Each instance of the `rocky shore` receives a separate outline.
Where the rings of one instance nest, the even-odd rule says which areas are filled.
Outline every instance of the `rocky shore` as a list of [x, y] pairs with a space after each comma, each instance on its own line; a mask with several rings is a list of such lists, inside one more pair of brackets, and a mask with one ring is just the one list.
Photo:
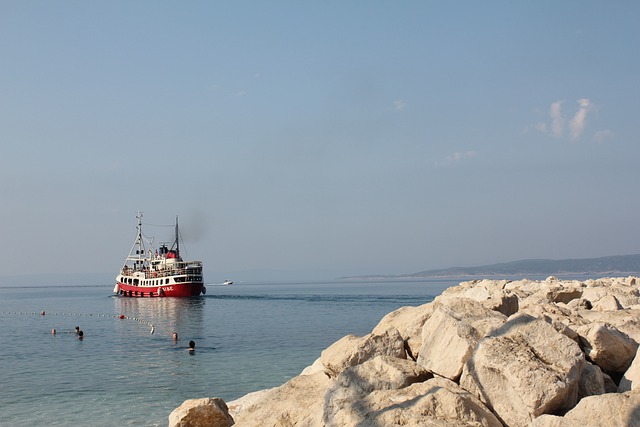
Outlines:
[[231, 402], [210, 398], [188, 400], [170, 414], [168, 426], [371, 426], [376, 427], [399, 426], [532, 426], [537, 427], [640, 426], [640, 359], [637, 355], [640, 341], [640, 282], [635, 277], [572, 281], [550, 277], [543, 281], [473, 280], [448, 289], [430, 303], [414, 307], [404, 307], [387, 314], [367, 336], [346, 336], [324, 350], [318, 360], [296, 377], [278, 387], [253, 393]]

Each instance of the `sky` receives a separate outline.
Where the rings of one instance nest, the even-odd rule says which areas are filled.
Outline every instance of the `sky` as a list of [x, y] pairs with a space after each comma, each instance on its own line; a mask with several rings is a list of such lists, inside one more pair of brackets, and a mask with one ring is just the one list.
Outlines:
[[640, 56], [638, 52], [640, 3], [631, 1], [327, 1], [70, 1], [0, 0], [0, 276], [117, 273], [135, 239], [136, 211], [143, 211], [144, 232], [160, 241], [171, 240], [171, 225], [179, 215], [185, 257], [202, 260], [210, 278], [331, 278], [345, 275], [400, 274], [457, 266], [472, 266], [534, 258], [567, 259], [639, 253], [638, 159], [640, 155]]

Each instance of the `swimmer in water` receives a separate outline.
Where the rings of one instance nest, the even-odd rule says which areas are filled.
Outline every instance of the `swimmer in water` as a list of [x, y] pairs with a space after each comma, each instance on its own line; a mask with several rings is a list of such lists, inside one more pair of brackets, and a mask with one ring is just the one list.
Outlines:
[[79, 339], [82, 340], [83, 340], [83, 331], [79, 330], [77, 334]]
[[189, 340], [189, 346], [188, 351], [191, 353], [195, 352], [195, 343], [192, 339], [190, 342]]
[[178, 336], [177, 332], [173, 332], [172, 336], [173, 340], [173, 341], [177, 341], [178, 340]]

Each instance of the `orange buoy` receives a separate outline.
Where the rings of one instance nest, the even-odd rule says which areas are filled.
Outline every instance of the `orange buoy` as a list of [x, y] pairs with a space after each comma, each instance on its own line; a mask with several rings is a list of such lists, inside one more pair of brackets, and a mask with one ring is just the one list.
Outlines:
[[122, 315], [122, 314], [118, 316], [120, 320], [121, 319], [125, 319], [125, 315]]

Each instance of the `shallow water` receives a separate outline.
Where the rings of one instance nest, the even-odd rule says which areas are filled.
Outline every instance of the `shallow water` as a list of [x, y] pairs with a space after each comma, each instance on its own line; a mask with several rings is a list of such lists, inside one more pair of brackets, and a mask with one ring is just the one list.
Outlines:
[[[347, 334], [363, 335], [370, 332], [384, 315], [402, 306], [424, 304], [457, 281], [422, 281], [418, 282], [299, 283], [237, 284], [229, 286], [208, 286], [206, 296], [180, 299], [138, 299], [113, 297], [109, 286], [65, 287], [0, 288], [0, 407], [2, 411], [0, 425], [15, 426], [60, 425], [127, 425], [166, 426], [170, 412], [187, 399], [216, 396], [231, 401], [250, 392], [280, 385], [313, 363], [323, 349]], [[84, 340], [79, 340], [73, 330], [77, 324], [84, 331]], [[196, 341], [196, 351], [191, 355], [187, 350], [189, 340]], [[170, 336], [175, 330], [180, 336], [176, 343]], [[52, 328], [58, 329], [54, 337], [50, 332]]]

